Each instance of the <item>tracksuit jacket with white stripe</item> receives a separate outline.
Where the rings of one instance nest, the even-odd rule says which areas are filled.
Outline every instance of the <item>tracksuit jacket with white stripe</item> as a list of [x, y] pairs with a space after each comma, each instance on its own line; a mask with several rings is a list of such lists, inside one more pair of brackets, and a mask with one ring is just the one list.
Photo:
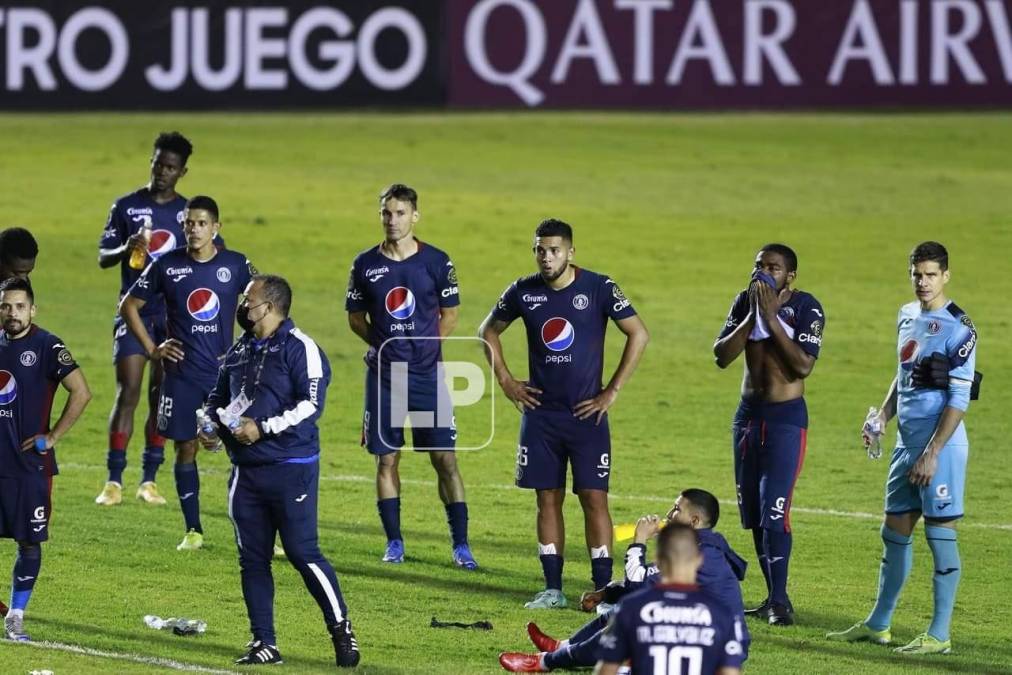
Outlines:
[[[323, 412], [326, 391], [331, 378], [331, 370], [326, 356], [314, 341], [295, 326], [291, 319], [285, 319], [273, 335], [259, 341], [250, 333], [244, 333], [226, 353], [218, 374], [217, 382], [205, 406], [209, 415], [219, 426], [219, 434], [233, 463], [240, 466], [273, 464], [312, 457], [320, 453], [319, 432], [316, 422]], [[252, 399], [252, 405], [242, 415], [255, 421], [261, 433], [261, 439], [249, 446], [239, 443], [219, 420], [217, 408], [225, 408], [240, 392], [245, 376], [247, 396]], [[261, 363], [260, 380], [254, 392], [254, 386]]]

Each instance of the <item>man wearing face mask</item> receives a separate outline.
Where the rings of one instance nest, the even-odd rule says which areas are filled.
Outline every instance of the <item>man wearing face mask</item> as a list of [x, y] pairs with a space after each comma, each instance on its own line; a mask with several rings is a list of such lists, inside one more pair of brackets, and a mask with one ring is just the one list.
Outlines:
[[[162, 361], [166, 370], [158, 405], [157, 425], [159, 434], [174, 440], [176, 453], [175, 474], [177, 492], [184, 517], [186, 534], [176, 550], [195, 550], [202, 547], [203, 539], [199, 511], [199, 479], [195, 457], [198, 449], [196, 411], [203, 404], [214, 385], [221, 357], [232, 343], [234, 320], [240, 296], [256, 271], [243, 253], [217, 249], [214, 240], [221, 228], [218, 206], [211, 197], [199, 196], [190, 199], [184, 212], [184, 231], [187, 246], [166, 254], [151, 263], [130, 289], [120, 305], [120, 312], [130, 330], [140, 343], [149, 359]], [[164, 297], [167, 315], [167, 340], [157, 345], [147, 330], [140, 311], [148, 302]]]
[[733, 422], [733, 454], [739, 509], [743, 528], [751, 530], [759, 563], [767, 586], [767, 598], [757, 607], [745, 612], [772, 625], [793, 625], [795, 612], [787, 594], [788, 567], [793, 543], [790, 515], [794, 487], [801, 470], [806, 449], [808, 416], [804, 395], [806, 378], [811, 374], [820, 351], [826, 318], [821, 305], [813, 295], [790, 287], [797, 275], [797, 256], [792, 249], [782, 244], [767, 244], [757, 254], [748, 287], [738, 293], [713, 349], [717, 366], [724, 369], [745, 352], [745, 366], [740, 403]]
[[226, 354], [204, 412], [221, 430], [213, 434], [202, 428], [199, 438], [206, 448], [214, 447], [220, 435], [234, 466], [228, 484], [228, 511], [234, 525], [240, 561], [243, 593], [253, 635], [247, 651], [236, 664], [281, 664], [273, 621], [273, 579], [271, 571], [272, 546], [279, 533], [288, 559], [297, 570], [322, 611], [339, 667], [353, 667], [359, 662], [359, 652], [335, 572], [318, 547], [317, 521], [320, 445], [317, 421], [323, 413], [325, 397], [331, 374], [328, 358], [311, 338], [298, 329], [289, 317], [292, 290], [285, 279], [272, 275], [256, 275], [251, 282], [236, 317], [245, 332]]

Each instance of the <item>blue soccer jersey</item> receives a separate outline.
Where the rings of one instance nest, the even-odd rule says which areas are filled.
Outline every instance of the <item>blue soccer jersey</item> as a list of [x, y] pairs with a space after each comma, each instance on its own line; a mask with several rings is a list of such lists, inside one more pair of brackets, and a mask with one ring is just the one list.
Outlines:
[[27, 335], [14, 340], [0, 331], [0, 477], [9, 478], [32, 474], [53, 475], [57, 473], [54, 449], [42, 456], [33, 450], [21, 451], [22, 442], [35, 435], [48, 433], [50, 429], [50, 414], [55, 393], [59, 384], [65, 377], [79, 367], [61, 339], [36, 326], [32, 326]]
[[[148, 261], [156, 260], [165, 254], [185, 244], [183, 229], [184, 212], [187, 201], [182, 195], [164, 204], [156, 203], [147, 187], [143, 187], [118, 199], [112, 206], [99, 245], [99, 249], [115, 249], [125, 244], [130, 237], [138, 233], [143, 227], [150, 226], [152, 231], [148, 249]], [[120, 265], [121, 277], [120, 298], [125, 295], [141, 275], [142, 270], [135, 270], [129, 266], [129, 256], [125, 256]], [[154, 298], [140, 311], [143, 317], [164, 315], [164, 303], [161, 298]]]
[[571, 411], [577, 403], [594, 397], [601, 393], [605, 335], [609, 319], [619, 320], [634, 316], [636, 312], [617, 284], [609, 277], [574, 266], [575, 278], [567, 287], [559, 290], [551, 289], [539, 273], [522, 278], [507, 288], [492, 311], [493, 319], [510, 322], [522, 317], [527, 335], [530, 385], [541, 390], [539, 411]]
[[345, 307], [347, 312], [367, 312], [370, 324], [370, 349], [366, 359], [371, 368], [376, 369], [377, 350], [382, 350], [380, 356], [384, 364], [407, 361], [410, 372], [433, 372], [442, 354], [439, 339], [399, 340], [395, 338], [439, 338], [440, 308], [454, 307], [460, 304], [455, 268], [447, 254], [434, 246], [418, 241], [418, 252], [404, 260], [394, 260], [381, 253], [379, 245], [357, 255], [353, 263], [347, 290]]
[[[815, 297], [805, 291], [793, 290], [789, 298], [783, 303], [777, 315], [782, 321], [789, 337], [809, 355], [818, 358], [821, 347], [826, 320], [822, 306]], [[736, 296], [724, 325], [717, 338], [722, 339], [735, 330], [746, 318], [749, 312], [748, 290], [743, 290]]]
[[168, 323], [168, 337], [181, 341], [185, 356], [178, 364], [165, 360], [166, 373], [179, 376], [192, 382], [209, 382], [208, 390], [214, 384], [221, 358], [232, 344], [236, 310], [240, 297], [256, 271], [243, 254], [227, 250], [218, 251], [210, 260], [199, 262], [190, 257], [186, 249], [178, 249], [162, 256], [150, 264], [129, 291], [130, 295], [146, 302], [162, 297], [166, 303]]
[[[923, 311], [918, 301], [902, 306], [898, 318], [897, 416], [899, 429], [897, 445], [901, 447], [923, 448], [931, 438], [943, 410], [948, 405], [965, 411], [968, 405], [970, 389], [974, 375], [977, 335], [973, 322], [958, 306], [951, 302], [935, 311]], [[912, 380], [913, 368], [918, 362], [936, 352], [944, 354], [948, 358], [950, 379], [948, 390], [913, 387]], [[952, 445], [968, 445], [965, 427], [962, 421], [948, 442]]]
[[724, 667], [740, 668], [744, 658], [741, 623], [729, 609], [693, 585], [659, 585], [631, 594], [622, 600], [601, 640], [600, 659], [611, 664], [630, 660], [633, 675], [653, 675], [712, 674]]

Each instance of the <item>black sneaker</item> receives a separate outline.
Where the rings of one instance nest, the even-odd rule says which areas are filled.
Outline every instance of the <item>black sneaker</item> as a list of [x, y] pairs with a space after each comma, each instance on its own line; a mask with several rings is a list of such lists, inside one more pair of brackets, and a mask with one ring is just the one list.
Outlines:
[[283, 660], [276, 646], [267, 645], [258, 640], [247, 645], [249, 651], [243, 656], [235, 660], [234, 664], [241, 665], [269, 665], [282, 664]]
[[745, 609], [744, 613], [746, 617], [757, 618], [768, 622], [771, 606], [770, 598], [767, 598], [757, 607], [750, 609]]
[[770, 607], [768, 621], [769, 625], [774, 626], [787, 626], [795, 624], [793, 607], [788, 604], [772, 603]]
[[360, 660], [360, 654], [358, 645], [349, 620], [343, 620], [337, 625], [328, 627], [332, 640], [335, 651], [335, 656], [337, 667], [353, 667], [357, 666]]

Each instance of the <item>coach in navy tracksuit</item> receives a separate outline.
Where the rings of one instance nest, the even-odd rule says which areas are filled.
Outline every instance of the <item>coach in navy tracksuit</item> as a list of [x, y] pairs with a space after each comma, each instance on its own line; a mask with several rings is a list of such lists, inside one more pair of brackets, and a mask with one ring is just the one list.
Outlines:
[[[250, 283], [236, 319], [245, 332], [226, 354], [214, 388], [204, 409], [217, 425], [234, 467], [228, 483], [229, 513], [234, 525], [241, 569], [242, 588], [253, 636], [248, 653], [235, 662], [242, 664], [280, 663], [273, 622], [273, 579], [270, 568], [275, 536], [279, 534], [288, 560], [297, 569], [321, 609], [333, 641], [338, 666], [356, 666], [359, 654], [335, 572], [318, 547], [317, 516], [320, 447], [317, 420], [322, 414], [326, 390], [330, 380], [330, 366], [322, 350], [288, 318], [292, 289], [282, 277], [258, 274]], [[218, 439], [201, 431], [200, 438], [205, 447], [212, 447]], [[239, 417], [239, 425], [231, 431], [226, 423], [233, 415]]]

